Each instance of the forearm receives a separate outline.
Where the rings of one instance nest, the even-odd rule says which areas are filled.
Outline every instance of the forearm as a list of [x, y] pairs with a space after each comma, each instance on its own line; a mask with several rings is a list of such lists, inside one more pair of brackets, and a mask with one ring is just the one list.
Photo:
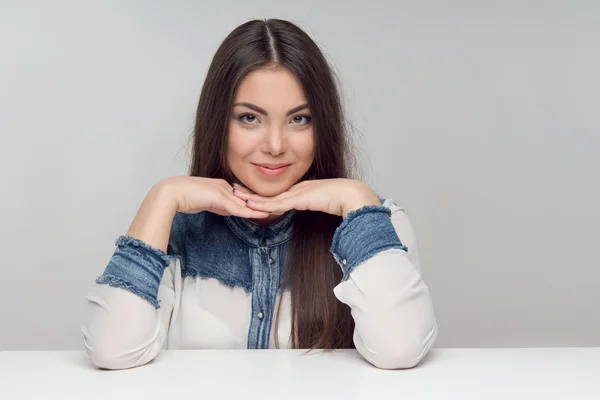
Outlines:
[[351, 308], [356, 327], [354, 337], [356, 348], [368, 361], [381, 368], [408, 368], [417, 364], [431, 347], [437, 335], [437, 327], [429, 291], [421, 276], [416, 239], [409, 218], [395, 206], [397, 212], [390, 218], [384, 207], [367, 207], [350, 214], [335, 234], [331, 251], [344, 272], [344, 279], [334, 290], [336, 297]]
[[170, 314], [170, 304], [163, 302], [161, 309], [157, 310], [152, 304], [130, 292], [106, 285], [96, 284], [88, 295], [88, 301], [85, 319], [82, 328], [84, 339], [85, 349], [93, 364], [101, 368], [112, 369], [123, 369], [133, 367], [147, 363], [155, 357], [161, 349], [166, 338], [168, 318]]
[[115, 369], [128, 368], [144, 364], [154, 358], [165, 342], [174, 299], [174, 275], [173, 271], [178, 261], [166, 254], [176, 209], [168, 188], [159, 182], [148, 193], [126, 235], [119, 238], [116, 243], [117, 247], [102, 275], [97, 279], [97, 283], [88, 295], [88, 304], [85, 321], [82, 328], [87, 352], [94, 364], [102, 368]]
[[353, 181], [354, 184], [352, 193], [344, 198], [342, 209], [342, 217], [347, 218], [348, 214], [367, 206], [380, 206], [381, 203], [377, 195], [369, 186], [362, 182], [358, 181]]
[[106, 285], [96, 284], [89, 293], [86, 314], [82, 329], [84, 336], [85, 349], [93, 363], [98, 367], [110, 369], [124, 369], [144, 364], [153, 359], [165, 345], [168, 332], [169, 324], [175, 301], [175, 278], [181, 275], [178, 259], [172, 259], [169, 266], [165, 271], [158, 290], [157, 301], [160, 305], [159, 310], [145, 299], [129, 291]]
[[166, 253], [172, 224], [177, 208], [175, 202], [168, 186], [159, 182], [149, 192], [139, 209], [126, 235], [140, 240], [152, 247], [161, 250]]
[[437, 334], [437, 327], [429, 291], [417, 269], [413, 266], [403, 250], [394, 249], [380, 253], [359, 266], [349, 275], [349, 279], [336, 287], [334, 293], [339, 300], [350, 306], [355, 325], [354, 341], [357, 349], [368, 361], [381, 368], [409, 368], [415, 366], [424, 357], [435, 341]]

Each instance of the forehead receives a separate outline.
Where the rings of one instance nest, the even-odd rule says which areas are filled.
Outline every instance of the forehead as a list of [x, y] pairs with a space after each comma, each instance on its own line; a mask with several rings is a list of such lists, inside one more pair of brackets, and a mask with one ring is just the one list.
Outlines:
[[280, 67], [271, 67], [269, 68], [263, 68], [252, 72], [245, 77], [236, 91], [235, 102], [248, 102], [267, 109], [276, 111], [277, 109], [287, 110], [307, 102], [303, 89], [294, 74], [286, 68]]

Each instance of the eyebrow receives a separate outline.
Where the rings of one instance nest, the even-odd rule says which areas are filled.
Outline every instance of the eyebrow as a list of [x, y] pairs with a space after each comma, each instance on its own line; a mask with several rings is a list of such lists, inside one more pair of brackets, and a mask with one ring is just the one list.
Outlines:
[[[265, 116], [268, 116], [268, 112], [266, 110], [251, 103], [243, 102], [239, 103], [235, 103], [234, 106], [244, 106]], [[285, 116], [289, 116], [295, 113], [304, 109], [309, 108], [308, 104], [303, 104], [289, 110]]]

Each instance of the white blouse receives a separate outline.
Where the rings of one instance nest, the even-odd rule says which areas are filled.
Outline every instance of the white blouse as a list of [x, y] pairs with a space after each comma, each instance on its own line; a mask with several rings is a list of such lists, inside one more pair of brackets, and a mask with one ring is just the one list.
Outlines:
[[[172, 257], [160, 283], [158, 297], [161, 307], [157, 309], [146, 300], [124, 289], [96, 283], [89, 293], [86, 317], [82, 329], [87, 353], [96, 366], [109, 369], [121, 369], [135, 367], [149, 362], [163, 349], [246, 349], [252, 308], [252, 294], [238, 287], [230, 287], [213, 278], [182, 278], [180, 260]], [[338, 284], [334, 290], [335, 298], [349, 306], [356, 325], [353, 337], [358, 352], [368, 361], [379, 368], [409, 368], [414, 366], [425, 356], [437, 337], [437, 326], [428, 287], [423, 280], [420, 267], [417, 241], [410, 221], [404, 210], [389, 199], [383, 204], [391, 209], [391, 220], [398, 237], [409, 250], [391, 249], [379, 253], [358, 265], [350, 274], [348, 279]], [[283, 290], [276, 300], [282, 303], [278, 332], [279, 348], [290, 347], [290, 295]], [[275, 349], [275, 340], [271, 334], [270, 347]]]

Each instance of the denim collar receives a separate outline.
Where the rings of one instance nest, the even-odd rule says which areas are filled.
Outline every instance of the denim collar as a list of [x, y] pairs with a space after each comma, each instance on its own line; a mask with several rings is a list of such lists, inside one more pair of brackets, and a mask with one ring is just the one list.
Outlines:
[[255, 223], [248, 219], [235, 216], [226, 216], [225, 221], [234, 234], [249, 245], [255, 247], [266, 247], [277, 246], [289, 240], [291, 235], [295, 210], [291, 210], [285, 214], [278, 220], [272, 224], [267, 226], [262, 226]]

